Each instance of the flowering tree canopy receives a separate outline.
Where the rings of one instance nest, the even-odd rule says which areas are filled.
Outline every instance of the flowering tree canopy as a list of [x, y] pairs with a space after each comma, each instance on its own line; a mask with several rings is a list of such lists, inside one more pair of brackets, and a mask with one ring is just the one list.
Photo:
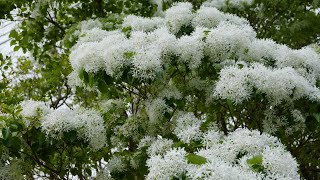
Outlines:
[[[69, 103], [53, 106], [33, 98], [27, 99], [14, 106], [14, 112], [1, 114], [3, 120], [1, 139], [0, 178], [11, 177], [43, 177], [63, 179], [74, 177], [81, 179], [209, 179], [300, 179], [301, 163], [319, 168], [319, 154], [320, 116], [319, 110], [320, 96], [319, 82], [320, 78], [320, 56], [312, 46], [294, 49], [269, 39], [258, 39], [254, 29], [246, 19], [216, 9], [226, 6], [225, 1], [208, 1], [198, 8], [187, 2], [175, 3], [163, 12], [166, 2], [154, 1], [158, 6], [152, 17], [139, 16], [131, 14], [123, 17], [122, 23], [110, 25], [110, 20], [94, 19], [82, 21], [68, 32], [63, 41], [70, 44], [69, 60], [71, 73], [66, 76], [66, 86], [71, 93], [67, 95]], [[253, 1], [228, 1], [230, 6], [245, 6]], [[89, 101], [81, 96], [92, 96]], [[308, 154], [313, 158], [304, 158]]]

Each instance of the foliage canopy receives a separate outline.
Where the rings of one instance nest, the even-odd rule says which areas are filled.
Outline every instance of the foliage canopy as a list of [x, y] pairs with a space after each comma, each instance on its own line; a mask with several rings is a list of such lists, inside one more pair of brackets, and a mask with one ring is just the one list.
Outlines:
[[315, 1], [270, 1], [264, 0], [248, 1], [193, 1], [180, 3], [176, 1], [138, 0], [105, 1], [101, 0], [86, 1], [60, 0], [32, 1], [11, 0], [6, 3], [0, 0], [1, 18], [21, 21], [19, 27], [10, 32], [11, 43], [15, 51], [22, 50], [30, 55], [16, 60], [0, 55], [1, 64], [0, 100], [1, 104], [0, 129], [0, 178], [22, 179], [45, 178], [52, 179], [87, 178], [142, 179], [255, 179], [303, 178], [314, 179], [319, 178], [320, 119], [319, 110], [320, 91], [319, 87], [320, 67], [319, 49], [316, 45], [303, 47], [318, 42], [319, 32], [319, 4]]

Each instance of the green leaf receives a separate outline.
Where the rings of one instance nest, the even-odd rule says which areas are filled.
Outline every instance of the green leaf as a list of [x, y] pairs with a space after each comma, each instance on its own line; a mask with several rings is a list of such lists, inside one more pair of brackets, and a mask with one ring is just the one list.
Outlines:
[[128, 37], [126, 38], [129, 38], [132, 30], [132, 27], [128, 26], [130, 27], [126, 27], [122, 28], [122, 32]]
[[11, 125], [10, 123], [10, 130], [13, 132], [15, 132], [19, 130], [19, 126], [16, 124], [12, 123]]
[[11, 132], [9, 128], [3, 128], [2, 131], [2, 135], [4, 140], [6, 140], [11, 136]]
[[11, 147], [18, 150], [19, 148], [20, 150], [21, 145], [21, 141], [18, 137], [14, 137], [9, 141], [10, 143], [10, 147]]
[[92, 174], [92, 172], [90, 168], [86, 168], [85, 170], [88, 175], [91, 176]]
[[254, 156], [246, 161], [249, 166], [250, 166], [253, 171], [257, 172], [261, 172], [265, 169], [264, 168], [262, 165], [263, 160], [263, 156], [261, 155], [256, 155], [258, 156]]
[[89, 75], [85, 70], [81, 70], [83, 71], [80, 71], [79, 76], [79, 78], [85, 82], [86, 84], [89, 83]]
[[245, 66], [242, 64], [237, 64], [237, 66], [241, 69]]
[[177, 147], [175, 148], [180, 147], [186, 147], [186, 144], [181, 141], [175, 143], [171, 146], [173, 147]]
[[129, 51], [124, 53], [124, 58], [129, 59], [133, 57], [136, 53], [132, 51]]
[[207, 159], [201, 156], [191, 153], [190, 153], [186, 156], [188, 163], [193, 164], [199, 165], [207, 163]]
[[15, 45], [16, 43], [17, 45], [17, 41], [15, 40], [11, 40], [10, 45], [11, 46]]
[[14, 49], [14, 51], [18, 51], [21, 47], [19, 46], [15, 46]]
[[246, 162], [250, 165], [255, 164], [262, 164], [263, 158], [263, 156], [261, 155], [256, 155], [258, 156], [253, 156], [252, 158], [247, 160]]
[[16, 30], [12, 30], [9, 35], [9, 38], [14, 38], [18, 37], [19, 34], [18, 34]]
[[88, 84], [90, 87], [93, 87], [95, 83], [95, 78], [93, 73], [89, 73], [91, 74], [87, 74], [89, 75], [89, 79]]
[[72, 131], [65, 132], [63, 133], [66, 140], [67, 141], [73, 143], [71, 142], [76, 142], [77, 138], [77, 132], [74, 130], [70, 130]]
[[103, 94], [108, 92], [109, 90], [108, 86], [105, 82], [105, 81], [100, 80], [99, 82], [98, 80], [98, 89], [102, 94], [103, 92]]
[[320, 122], [320, 113], [313, 113], [313, 117], [318, 121], [319, 124]]

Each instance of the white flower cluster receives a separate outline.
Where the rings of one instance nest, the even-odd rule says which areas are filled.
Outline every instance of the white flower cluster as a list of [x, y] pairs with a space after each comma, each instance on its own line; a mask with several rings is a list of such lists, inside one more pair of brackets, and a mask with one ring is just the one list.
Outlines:
[[121, 31], [114, 31], [100, 41], [81, 43], [75, 46], [70, 56], [70, 61], [75, 71], [79, 72], [83, 69], [88, 72], [96, 72], [100, 70], [105, 70], [107, 74], [114, 77], [122, 74], [121, 68], [131, 64], [134, 66], [133, 70], [135, 75], [142, 78], [146, 78], [155, 76], [156, 72], [160, 72], [162, 64], [161, 59], [161, 55], [171, 49], [171, 41], [175, 40], [174, 35], [170, 34], [167, 29], [162, 28], [149, 33], [145, 33], [140, 31], [133, 31], [129, 40]]
[[219, 62], [225, 60], [234, 58], [243, 59], [245, 49], [247, 49], [247, 46], [255, 39], [256, 34], [251, 26], [245, 24], [241, 25], [236, 25], [229, 22], [222, 22], [215, 28], [211, 30], [208, 34], [206, 42], [207, 42], [205, 49], [205, 55], [209, 56], [212, 59]]
[[[94, 28], [85, 31], [87, 35], [81, 38], [70, 54], [70, 61], [76, 75], [82, 70], [94, 73], [103, 69], [109, 75], [113, 77], [121, 76], [123, 69], [129, 67], [134, 76], [142, 79], [155, 78], [160, 73], [164, 73], [164, 67], [170, 66], [170, 59], [166, 55], [174, 55], [178, 57], [178, 63], [187, 64], [190, 69], [201, 67], [204, 57], [208, 57], [213, 64], [212, 67], [218, 70], [222, 69], [220, 73], [220, 80], [216, 83], [214, 91], [215, 97], [232, 100], [236, 103], [240, 103], [250, 98], [254, 87], [258, 92], [265, 93], [273, 104], [277, 104], [291, 97], [297, 99], [304, 97], [314, 100], [319, 100], [319, 90], [315, 85], [320, 76], [320, 65], [319, 56], [312, 48], [305, 48], [298, 50], [294, 50], [267, 39], [257, 39], [255, 32], [246, 20], [233, 15], [221, 12], [215, 8], [202, 6], [199, 10], [193, 12], [191, 3], [177, 3], [165, 12], [165, 17], [147, 18], [130, 15], [123, 21], [123, 28], [131, 27], [129, 35], [118, 30], [103, 33], [101, 29]], [[182, 27], [192, 27], [193, 31], [188, 35], [176, 36]], [[79, 79], [73, 78], [75, 84], [79, 84]], [[231, 1], [230, 3], [239, 4], [241, 1]], [[272, 68], [268, 68], [271, 64]]]
[[278, 48], [278, 46], [273, 40], [267, 39], [255, 39], [249, 44], [248, 49], [248, 59], [255, 61], [262, 62], [266, 61], [270, 59], [275, 59], [276, 57], [276, 52]]
[[87, 109], [80, 109], [73, 110], [63, 107], [56, 110], [51, 110], [51, 112], [43, 116], [42, 119], [41, 126], [42, 130], [50, 136], [57, 138], [61, 137], [62, 133], [72, 131], [74, 130], [77, 131], [78, 138], [83, 139], [89, 143], [94, 150], [98, 150], [106, 145], [106, 131], [104, 127], [104, 121], [102, 117], [96, 111]]
[[122, 26], [125, 27], [130, 27], [135, 31], [144, 31], [146, 32], [151, 31], [155, 29], [164, 25], [164, 20], [163, 18], [155, 17], [150, 18], [137, 16], [133, 15], [130, 15], [125, 18], [124, 18]]
[[[232, 26], [232, 24], [247, 24], [245, 20], [232, 15], [223, 13], [214, 8], [209, 8], [203, 7], [195, 13], [192, 12], [192, 5], [189, 3], [178, 3], [166, 11], [164, 18], [157, 17], [151, 18], [147, 18], [130, 15], [125, 18], [122, 26], [125, 28], [130, 27], [131, 31], [129, 39], [122, 31], [116, 31], [104, 32], [100, 28], [100, 22], [95, 26], [93, 25], [95, 21], [82, 23], [84, 36], [80, 38], [78, 42], [74, 47], [70, 55], [70, 62], [75, 71], [78, 73], [82, 70], [95, 73], [100, 70], [105, 70], [107, 74], [114, 77], [121, 75], [121, 68], [128, 66], [132, 66], [131, 68], [135, 76], [142, 78], [153, 78], [157, 73], [161, 71], [164, 64], [163, 55], [174, 54], [180, 56], [180, 61], [188, 63], [190, 67], [198, 67], [204, 55], [204, 47], [215, 46], [211, 44], [219, 39], [213, 38], [214, 32], [210, 36], [211, 41], [206, 44], [203, 40], [206, 31], [214, 31], [214, 29], [208, 29], [216, 26], [221, 22], [228, 22], [228, 25], [222, 25], [216, 31], [216, 36], [221, 36], [228, 30], [228, 34], [240, 37], [234, 41], [240, 41], [239, 43], [247, 43], [246, 36], [240, 38], [243, 33], [251, 30], [249, 25], [242, 28]], [[184, 36], [180, 38], [176, 38], [175, 34], [183, 27], [192, 26], [196, 30], [189, 36]], [[220, 46], [233, 43], [223, 43], [222, 41], [232, 40], [232, 37], [225, 36], [220, 42]], [[238, 33], [237, 29], [244, 29]], [[219, 16], [211, 16], [216, 14]]]
[[22, 108], [21, 115], [26, 118], [32, 118], [43, 115], [49, 113], [50, 109], [46, 106], [44, 102], [35, 101], [31, 100], [24, 100], [26, 101], [22, 101], [20, 104]]
[[81, 28], [81, 30], [91, 30], [97, 28], [102, 28], [103, 25], [102, 24], [99, 20], [90, 19], [86, 21], [82, 21], [80, 24]]
[[168, 111], [169, 109], [169, 108], [166, 104], [164, 99], [160, 98], [157, 98], [151, 101], [146, 103], [146, 112], [149, 118], [151, 124], [155, 124], [161, 121], [164, 115], [164, 113]]
[[170, 139], [159, 138], [153, 142], [152, 143], [148, 148], [147, 150], [147, 154], [150, 156], [161, 155], [165, 153], [166, 151], [170, 150], [173, 144], [173, 141]]
[[106, 169], [111, 172], [121, 172], [126, 171], [126, 164], [125, 164], [123, 159], [121, 158], [123, 157], [113, 156], [108, 162], [106, 166], [107, 167]]
[[271, 69], [264, 66], [261, 64], [255, 63], [250, 67], [245, 67], [241, 68], [236, 66], [230, 66], [225, 68], [221, 70], [220, 74], [220, 78], [216, 85], [214, 91], [214, 95], [222, 99], [229, 99], [238, 104], [245, 100], [250, 98], [250, 96], [253, 92], [253, 88], [256, 88], [258, 92], [266, 94], [269, 100], [272, 104], [276, 105], [280, 103], [284, 100], [295, 99], [293, 100], [303, 97], [310, 99], [312, 101], [320, 101], [320, 90], [313, 84], [306, 79], [301, 75], [294, 69], [290, 67]]
[[168, 151], [163, 155], [164, 156], [158, 155], [152, 156], [151, 158], [147, 160], [147, 165], [149, 168], [149, 173], [146, 178], [148, 180], [155, 180], [153, 179], [161, 180], [165, 180], [173, 178], [171, 177], [181, 178], [186, 171], [187, 163], [185, 157], [187, 153], [184, 149], [172, 149]]
[[169, 8], [165, 13], [165, 22], [166, 24], [173, 33], [178, 33], [181, 28], [181, 27], [185, 26], [186, 27], [190, 25], [193, 18], [192, 8], [192, 4], [190, 3], [179, 3]]
[[149, 146], [157, 139], [155, 137], [147, 136], [145, 136], [145, 137], [141, 139], [138, 145], [138, 148], [136, 149], [143, 149], [141, 148]]
[[97, 41], [82, 43], [76, 46], [70, 55], [70, 62], [74, 69], [79, 72], [83, 69], [88, 72], [96, 72], [103, 69], [110, 75], [114, 76], [116, 71], [118, 71], [125, 63], [124, 52], [127, 52], [127, 47], [123, 47], [124, 44], [126, 44], [126, 40], [125, 35], [117, 31], [111, 33], [101, 41]]
[[44, 102], [35, 101], [31, 100], [25, 100], [20, 103], [22, 109], [21, 113], [20, 113], [23, 119], [25, 126], [27, 127], [34, 122], [38, 121], [42, 116], [48, 114], [50, 111], [50, 109], [46, 106]]
[[200, 129], [200, 127], [202, 123], [202, 121], [195, 117], [193, 113], [185, 113], [177, 118], [177, 123], [174, 130], [174, 134], [182, 141], [185, 143], [190, 143], [190, 141], [195, 140], [199, 140], [200, 136], [202, 135]]
[[[267, 134], [262, 134], [258, 131], [254, 130], [251, 131], [247, 129], [238, 129], [227, 136], [220, 142], [214, 145], [203, 150], [199, 151], [199, 153], [208, 157], [213, 156], [216, 158], [217, 156], [222, 159], [226, 162], [231, 164], [235, 163], [238, 159], [239, 154], [243, 153], [247, 155], [252, 155], [250, 156], [258, 155], [263, 152], [266, 147], [283, 147], [282, 145], [276, 137], [271, 136]], [[210, 138], [212, 136], [205, 136], [205, 138]], [[208, 141], [208, 139], [203, 140]]]
[[180, 62], [187, 63], [190, 68], [193, 69], [199, 67], [201, 63], [201, 60], [204, 56], [204, 54], [198, 52], [203, 52], [205, 43], [202, 40], [204, 31], [208, 29], [205, 28], [196, 28], [194, 32], [189, 36], [183, 36], [176, 40], [176, 48], [174, 49], [175, 53], [175, 54], [179, 56], [179, 60]]
[[191, 179], [208, 179], [235, 180], [261, 180], [262, 178], [258, 176], [258, 175], [251, 171], [244, 171], [241, 167], [233, 166], [220, 160], [212, 160], [200, 166], [196, 165], [190, 165], [187, 169], [187, 177]]
[[285, 179], [299, 179], [298, 168], [297, 162], [278, 140], [277, 138], [266, 134], [261, 134], [256, 130], [251, 131], [247, 129], [239, 129], [227, 136], [221, 137], [219, 132], [214, 133], [213, 131], [203, 136], [203, 141], [208, 142], [204, 148], [200, 149], [195, 153], [205, 159], [207, 161], [200, 165], [196, 165], [191, 163], [187, 163], [187, 152], [183, 149], [170, 149], [165, 154], [152, 156], [147, 161], [147, 166], [151, 169], [146, 179], [169, 179], [173, 177], [179, 178], [185, 175], [191, 179], [217, 179], [240, 180]]

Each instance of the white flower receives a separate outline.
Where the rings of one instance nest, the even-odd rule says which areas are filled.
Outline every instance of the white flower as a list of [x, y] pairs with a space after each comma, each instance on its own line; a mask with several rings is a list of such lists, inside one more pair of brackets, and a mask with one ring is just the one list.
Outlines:
[[225, 19], [226, 17], [225, 21], [232, 24], [241, 26], [242, 25], [248, 25], [250, 24], [248, 20], [244, 18], [237, 16], [233, 14], [230, 14], [226, 13], [225, 16], [226, 16]]
[[26, 101], [22, 101], [20, 104], [22, 108], [21, 114], [22, 116], [27, 118], [31, 118], [47, 114], [50, 112], [50, 109], [46, 106], [44, 102], [35, 101], [31, 100], [24, 100]]
[[81, 33], [78, 42], [78, 44], [89, 42], [100, 42], [104, 38], [110, 35], [119, 32], [117, 31], [106, 31], [99, 28], [94, 28], [89, 30], [83, 31], [82, 30], [82, 35]]
[[124, 27], [130, 27], [135, 31], [151, 31], [162, 26], [164, 26], [164, 20], [163, 18], [155, 17], [149, 18], [145, 17], [141, 17], [133, 15], [130, 15], [125, 18], [124, 19], [122, 25]]
[[164, 113], [168, 111], [169, 109], [169, 108], [166, 104], [164, 99], [160, 98], [158, 98], [146, 103], [146, 112], [148, 116], [150, 121], [152, 124], [159, 123], [162, 119], [164, 117]]
[[267, 179], [295, 179], [297, 180], [301, 178], [299, 178], [298, 169], [298, 165], [296, 161], [288, 151], [287, 151], [282, 147], [266, 147], [263, 152], [262, 155], [263, 159], [262, 164], [265, 169], [266, 172], [267, 170]]
[[134, 76], [136, 76], [145, 79], [151, 78], [155, 78], [156, 74], [162, 70], [161, 54], [161, 50], [156, 46], [153, 47], [151, 46], [144, 49], [137, 51], [132, 62], [134, 66]]
[[193, 4], [185, 2], [187, 3], [179, 3], [175, 4], [165, 12], [165, 21], [170, 30], [175, 34], [176, 33], [178, 33], [181, 28], [181, 27], [190, 25], [193, 17], [192, 10], [192, 5]]
[[102, 117], [96, 112], [92, 110], [84, 109], [79, 109], [73, 110], [62, 107], [49, 113], [42, 118], [41, 126], [42, 130], [50, 136], [57, 138], [61, 137], [63, 132], [68, 132], [73, 130], [77, 131], [78, 138], [88, 141], [93, 150], [98, 150], [106, 145], [106, 131], [104, 127], [104, 121]]
[[155, 137], [147, 136], [146, 136], [142, 139], [141, 139], [138, 145], [137, 149], [140, 149], [144, 147], [150, 146], [156, 139]]
[[236, 104], [240, 103], [250, 98], [251, 92], [252, 90], [248, 83], [248, 68], [244, 66], [242, 70], [234, 66], [230, 66], [225, 68], [220, 71], [220, 78], [218, 82], [216, 83], [213, 95], [216, 96], [222, 99], [229, 99], [233, 101]]
[[206, 39], [205, 51], [205, 55], [209, 56], [212, 60], [219, 61], [226, 59], [237, 57], [242, 59], [245, 50], [248, 46], [255, 38], [256, 34], [251, 26], [247, 25], [237, 25], [226, 22], [222, 22], [215, 28], [210, 31]]
[[139, 77], [143, 79], [156, 78], [154, 77], [163, 70], [162, 66], [164, 62], [162, 61], [161, 57], [165, 54], [169, 54], [173, 46], [175, 41], [175, 37], [165, 28], [160, 28], [150, 33], [136, 32], [132, 33], [130, 40], [132, 42], [132, 46], [134, 54], [132, 61], [133, 69], [134, 76]]
[[106, 166], [108, 170], [108, 171], [113, 172], [122, 172], [126, 171], [126, 167], [128, 166], [124, 163], [124, 161], [122, 157], [120, 157], [114, 155], [108, 162]]
[[316, 73], [317, 74], [316, 78], [320, 78], [320, 65], [319, 60], [320, 62], [320, 56], [311, 48], [307, 47], [297, 50], [293, 50], [283, 45], [279, 47], [275, 53], [275, 59], [277, 60], [276, 63], [277, 67], [282, 67], [280, 68], [287, 67], [292, 67], [296, 69], [301, 68], [308, 69]]
[[130, 63], [125, 57], [125, 53], [130, 52], [132, 51], [130, 47], [131, 45], [127, 38], [126, 38], [124, 34], [120, 33], [116, 33], [118, 34], [113, 34], [105, 38], [101, 41], [100, 47], [102, 50], [102, 55], [104, 62], [104, 69], [105, 71], [109, 76], [116, 77], [120, 76], [123, 73], [120, 71], [122, 67], [124, 67]]
[[99, 47], [99, 43], [97, 42], [88, 42], [77, 47], [70, 55], [70, 62], [73, 68], [79, 70], [83, 69], [88, 72], [96, 72], [103, 68], [104, 63], [103, 61], [103, 57], [101, 56], [102, 52], [98, 47]]
[[273, 59], [275, 58], [275, 54], [277, 49], [279, 45], [276, 44], [273, 40], [267, 39], [256, 39], [249, 45], [248, 50], [248, 56], [253, 60], [258, 62], [260, 61], [263, 63], [268, 60]]
[[173, 142], [171, 139], [166, 139], [159, 138], [153, 142], [152, 143], [148, 149], [147, 150], [147, 154], [151, 157], [157, 155], [163, 155], [164, 153], [172, 148]]
[[280, 69], [269, 69], [264, 66], [260, 64], [254, 64], [249, 73], [251, 83], [260, 91], [267, 94], [267, 95], [275, 106], [283, 100], [289, 99], [292, 94], [294, 99], [298, 99], [302, 97], [306, 97], [312, 100], [319, 100], [320, 90], [310, 83], [293, 69], [289, 67], [287, 67]]
[[67, 78], [68, 78], [68, 84], [73, 90], [74, 91], [75, 91], [77, 86], [79, 87], [83, 87], [84, 85], [82, 81], [79, 76], [80, 72], [79, 72], [76, 70], [73, 71], [69, 74]]
[[262, 134], [258, 131], [254, 130], [251, 131], [247, 129], [237, 129], [237, 130], [226, 137], [225, 138], [222, 144], [221, 143], [211, 147], [209, 151], [213, 153], [208, 157], [213, 156], [217, 156], [221, 158], [226, 162], [231, 163], [233, 163], [237, 161], [237, 156], [242, 153], [246, 153], [250, 155], [256, 155], [262, 153], [264, 149], [266, 146], [275, 147], [281, 146], [282, 148], [281, 144], [277, 138], [269, 135], [267, 134]]
[[194, 140], [198, 140], [202, 134], [201, 135], [200, 127], [202, 123], [202, 121], [196, 118], [193, 113], [186, 113], [184, 114], [183, 114], [178, 117], [176, 126], [174, 130], [174, 134], [182, 141], [186, 143], [190, 143], [190, 141]]
[[151, 180], [155, 179], [160, 180], [165, 180], [170, 179], [173, 177], [179, 178], [180, 177], [186, 172], [187, 162], [185, 159], [186, 153], [187, 152], [183, 149], [172, 149], [162, 156], [158, 155], [154, 156], [147, 160], [147, 165], [149, 168], [149, 173], [146, 178], [147, 180]]
[[192, 25], [195, 27], [201, 26], [204, 27], [209, 28], [213, 28], [217, 26], [220, 22], [225, 20], [226, 18], [224, 13], [220, 11], [215, 8], [210, 7], [206, 7], [202, 6], [196, 13], [195, 16], [192, 21]]
[[[183, 149], [171, 149], [167, 146], [167, 150], [160, 155], [158, 154], [153, 154], [147, 161], [147, 165], [149, 168], [149, 173], [146, 179], [170, 179], [173, 177], [179, 178], [183, 173], [190, 179], [214, 179], [247, 180], [278, 179], [299, 179], [298, 169], [298, 165], [296, 161], [289, 152], [285, 150], [283, 146], [276, 137], [271, 136], [267, 134], [262, 134], [258, 131], [255, 130], [251, 131], [247, 129], [237, 129], [236, 131], [227, 136], [221, 137], [219, 132], [214, 132], [214, 129], [204, 137], [203, 141], [209, 142], [206, 147], [198, 149], [199, 150], [195, 154], [202, 157], [207, 161], [202, 164], [197, 164], [187, 163], [186, 160], [188, 157]], [[257, 161], [258, 165], [263, 169], [263, 173], [255, 171], [257, 170], [247, 161], [254, 157], [261, 157], [261, 162]], [[159, 144], [159, 142], [155, 142], [154, 144]]]
[[127, 47], [129, 44], [125, 42], [126, 40], [124, 35], [118, 31], [113, 31], [112, 33], [108, 33], [107, 37], [103, 37], [101, 41], [87, 42], [81, 42], [74, 47], [70, 55], [70, 62], [73, 68], [78, 71], [84, 70], [88, 72], [97, 72], [104, 69], [108, 75], [112, 76], [116, 76], [120, 68], [125, 65], [125, 59], [123, 54], [128, 51]]
[[214, 91], [214, 95], [223, 99], [229, 99], [236, 103], [240, 103], [244, 100], [248, 99], [254, 86], [258, 91], [267, 95], [269, 101], [274, 105], [280, 104], [283, 100], [287, 100], [291, 98], [295, 99], [299, 99], [303, 97], [306, 97], [313, 101], [320, 101], [320, 90], [317, 88], [298, 73], [294, 69], [290, 67], [286, 67], [281, 69], [270, 69], [260, 64], [256, 63], [249, 67], [244, 67], [241, 69], [234, 66], [226, 67], [220, 71], [220, 79], [217, 83]]
[[83, 21], [79, 24], [81, 24], [81, 30], [91, 30], [95, 28], [102, 28], [102, 23], [98, 20], [90, 19], [86, 21]]
[[202, 41], [204, 34], [205, 29], [201, 28], [197, 28], [190, 36], [183, 36], [178, 39], [177, 38], [177, 43], [175, 47], [175, 54], [179, 55], [179, 57], [180, 61], [188, 63], [188, 65], [191, 69], [196, 68], [201, 64], [201, 60], [204, 56], [203, 52], [204, 48], [204, 41]]
[[213, 146], [217, 144], [221, 141], [223, 137], [222, 138], [222, 133], [216, 130], [210, 130], [208, 131], [204, 134], [203, 135], [202, 142], [205, 146], [206, 147], [208, 148]]
[[238, 166], [233, 166], [232, 164], [228, 164], [218, 159], [215, 159], [203, 165], [199, 166], [189, 166], [187, 176], [191, 179], [205, 179], [214, 180], [218, 179], [225, 180], [258, 180], [263, 179], [256, 174], [250, 171], [245, 171], [241, 168]]

